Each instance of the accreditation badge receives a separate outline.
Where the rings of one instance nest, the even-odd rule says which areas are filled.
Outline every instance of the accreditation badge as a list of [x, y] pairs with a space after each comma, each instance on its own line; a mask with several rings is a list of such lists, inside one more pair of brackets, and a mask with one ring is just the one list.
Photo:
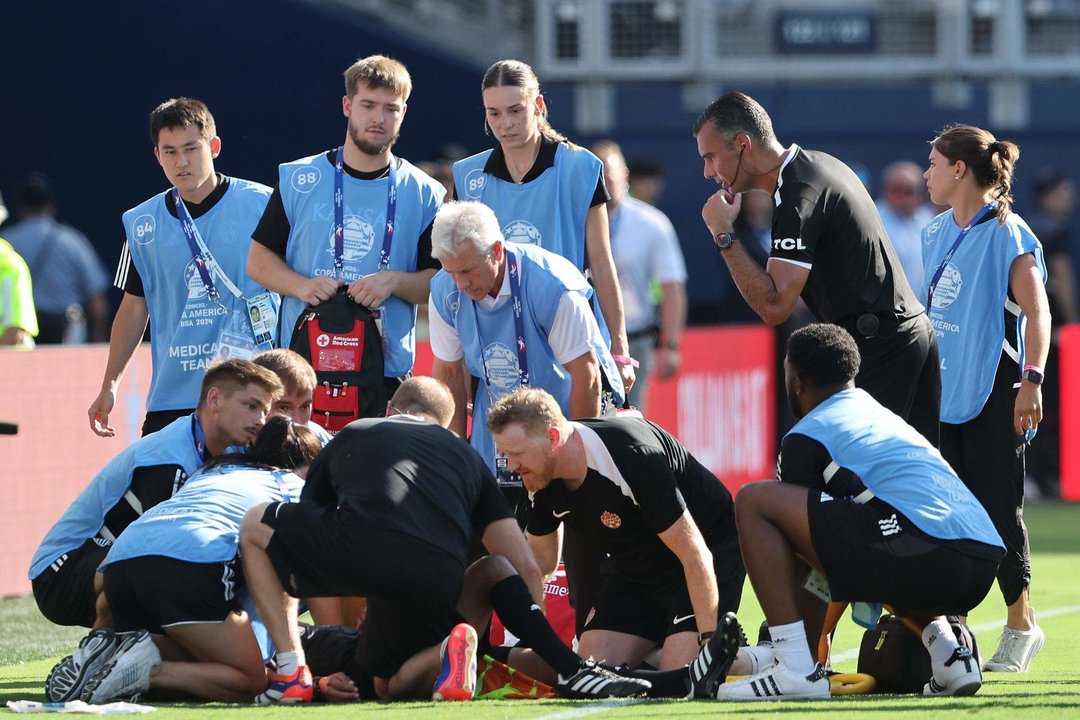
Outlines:
[[496, 476], [497, 484], [501, 487], [523, 487], [523, 482], [521, 477], [518, 473], [510, 471], [508, 465], [508, 458], [500, 453], [496, 452], [495, 462]]
[[259, 350], [271, 349], [276, 343], [276, 334], [278, 322], [278, 313], [270, 293], [265, 292], [254, 297], [246, 299], [247, 311], [255, 343]]
[[259, 349], [255, 341], [246, 309], [236, 308], [226, 314], [223, 318], [218, 338], [216, 358], [221, 360], [236, 359], [250, 359]]

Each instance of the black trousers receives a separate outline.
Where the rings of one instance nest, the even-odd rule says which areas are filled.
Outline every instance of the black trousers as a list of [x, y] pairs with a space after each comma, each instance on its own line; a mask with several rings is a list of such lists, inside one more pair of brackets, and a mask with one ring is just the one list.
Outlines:
[[934, 330], [927, 316], [923, 314], [900, 323], [899, 327], [868, 339], [852, 329], [862, 359], [859, 372], [855, 379], [856, 386], [865, 390], [880, 403], [907, 421], [936, 447], [941, 443], [939, 434], [941, 390], [940, 359]]
[[999, 566], [997, 578], [1006, 606], [1014, 603], [1031, 581], [1030, 554], [1027, 530], [1023, 518], [1025, 463], [1025, 445], [1022, 437], [1016, 434], [1013, 424], [1014, 405], [1017, 391], [1013, 386], [1019, 379], [1017, 364], [1002, 353], [991, 394], [978, 416], [962, 424], [941, 423], [941, 453], [987, 511], [1006, 547], [1006, 554]]

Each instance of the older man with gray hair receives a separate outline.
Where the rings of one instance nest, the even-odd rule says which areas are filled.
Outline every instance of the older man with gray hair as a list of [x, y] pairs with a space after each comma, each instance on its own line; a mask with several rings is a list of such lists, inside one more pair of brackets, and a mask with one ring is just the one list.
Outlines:
[[432, 235], [433, 255], [444, 267], [432, 280], [429, 315], [434, 377], [446, 383], [454, 394], [456, 409], [451, 429], [465, 435], [465, 393], [470, 382], [474, 383], [472, 443], [503, 483], [513, 484], [504, 457], [499, 456], [485, 424], [490, 407], [500, 397], [520, 386], [541, 387], [552, 394], [568, 417], [594, 417], [623, 403], [622, 386], [617, 368], [601, 336], [588, 301], [593, 291], [583, 275], [566, 259], [536, 246], [505, 242], [493, 210], [478, 202], [453, 202], [442, 206], [435, 218]]

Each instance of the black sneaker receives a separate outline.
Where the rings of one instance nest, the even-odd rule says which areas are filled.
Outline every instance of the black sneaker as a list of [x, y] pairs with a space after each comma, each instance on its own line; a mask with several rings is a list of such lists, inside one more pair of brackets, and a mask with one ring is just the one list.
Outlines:
[[646, 680], [621, 676], [591, 660], [582, 661], [577, 672], [568, 678], [558, 677], [556, 689], [560, 697], [570, 699], [594, 699], [614, 697], [642, 697], [653, 686]]
[[727, 673], [736, 657], [739, 649], [745, 642], [745, 635], [733, 612], [728, 612], [721, 617], [714, 634], [700, 651], [697, 656], [688, 666], [693, 692], [692, 697], [696, 699], [715, 699], [719, 685], [723, 683]]

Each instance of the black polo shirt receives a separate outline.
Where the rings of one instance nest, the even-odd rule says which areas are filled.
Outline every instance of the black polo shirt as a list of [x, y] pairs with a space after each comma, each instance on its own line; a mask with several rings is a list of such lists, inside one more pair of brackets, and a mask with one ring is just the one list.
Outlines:
[[863, 313], [894, 313], [900, 318], [914, 317], [925, 311], [908, 283], [873, 201], [855, 173], [841, 161], [823, 152], [805, 150], [793, 144], [791, 153], [782, 167], [774, 200], [771, 258], [795, 264], [810, 270], [802, 298], [818, 320], [849, 326]]
[[732, 497], [726, 487], [665, 430], [641, 418], [604, 417], [574, 422], [584, 444], [588, 468], [584, 482], [571, 492], [561, 480], [553, 480], [548, 487], [531, 495], [527, 531], [536, 536], [549, 535], [563, 523], [574, 530], [584, 541], [610, 555], [604, 572], [639, 582], [662, 584], [681, 578], [684, 572], [681, 563], [657, 535], [671, 527], [687, 507], [710, 548], [736, 536]]

